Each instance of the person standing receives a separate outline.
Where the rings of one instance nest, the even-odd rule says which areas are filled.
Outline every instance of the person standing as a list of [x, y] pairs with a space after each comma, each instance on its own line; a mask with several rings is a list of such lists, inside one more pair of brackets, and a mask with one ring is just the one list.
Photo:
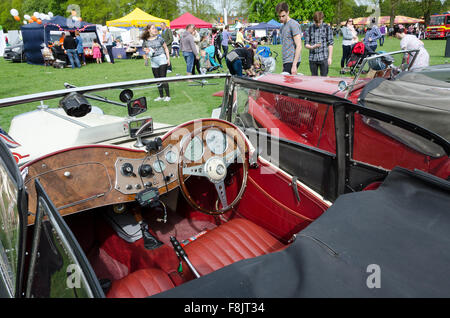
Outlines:
[[197, 70], [198, 75], [199, 74], [201, 74], [200, 65], [200, 44], [201, 38], [199, 33], [196, 27], [194, 27], [194, 31], [193, 36], [195, 45], [198, 53], [199, 53], [198, 58], [194, 59], [194, 65], [192, 71], [192, 75], [195, 75]]
[[75, 31], [76, 40], [77, 44], [77, 52], [80, 62], [82, 61], [83, 64], [85, 67], [86, 63], [84, 52], [83, 41], [79, 31]]
[[114, 64], [114, 59], [112, 50], [113, 46], [113, 38], [110, 32], [108, 27], [106, 27], [103, 31], [103, 44], [106, 48], [109, 56], [110, 58], [110, 63]]
[[386, 33], [386, 29], [387, 29], [385, 25], [383, 24], [380, 28], [381, 38], [380, 36], [379, 43], [380, 41], [380, 46], [383, 46], [385, 38]]
[[76, 68], [75, 67], [79, 68], [81, 67], [77, 52], [77, 46], [75, 36], [73, 32], [70, 32], [70, 34], [64, 38], [63, 46], [66, 53], [69, 59], [72, 69]]
[[[151, 64], [153, 74], [155, 78], [161, 78], [166, 77], [168, 65], [170, 65], [170, 56], [168, 48], [163, 38], [159, 36], [159, 32], [155, 24], [151, 23], [147, 25], [147, 26], [141, 37], [143, 41], [142, 47], [146, 53]], [[167, 102], [171, 100], [168, 82], [161, 83], [163, 84], [158, 84], [159, 96], [153, 101], [159, 101], [163, 100]], [[166, 97], [164, 97], [164, 90], [166, 94]]]
[[401, 50], [411, 50], [418, 49], [419, 51], [417, 55], [413, 65], [408, 69], [411, 70], [419, 69], [423, 67], [429, 66], [429, 54], [425, 48], [424, 43], [420, 40], [414, 35], [406, 34], [406, 29], [400, 25], [395, 25], [394, 28], [393, 34], [396, 38], [400, 39], [400, 46]]
[[371, 26], [368, 29], [365, 35], [363, 42], [370, 52], [375, 52], [377, 48], [377, 42], [381, 37], [381, 33], [376, 23], [376, 18], [372, 18], [371, 22]]
[[195, 59], [198, 59], [198, 51], [195, 44], [193, 35], [194, 31], [194, 25], [189, 23], [186, 27], [185, 32], [182, 34], [180, 42], [180, 48], [183, 53], [183, 56], [186, 62], [187, 67], [186, 69], [187, 75], [192, 75], [192, 71], [194, 66]]
[[222, 51], [220, 48], [220, 47], [222, 44], [222, 33], [219, 29], [213, 28], [212, 33], [212, 39], [214, 47], [214, 57], [219, 63], [220, 67], [224, 67], [222, 65]]
[[309, 27], [305, 33], [305, 48], [309, 49], [309, 63], [312, 76], [317, 76], [320, 69], [320, 76], [327, 76], [328, 74], [329, 67], [332, 63], [332, 57], [334, 41], [333, 37], [333, 33], [330, 26], [327, 24], [323, 23], [324, 15], [322, 11], [316, 11], [313, 16], [314, 23]]
[[343, 37], [342, 46], [343, 54], [341, 60], [341, 69], [340, 74], [345, 74], [345, 67], [347, 64], [349, 57], [350, 59], [353, 43], [354, 45], [357, 41], [358, 43], [358, 38], [356, 30], [354, 28], [353, 23], [353, 19], [351, 18], [349, 19], [348, 19], [345, 26], [341, 28], [341, 30]]
[[[171, 29], [167, 27], [167, 25], [163, 22], [162, 21], [160, 25], [161, 27], [161, 35], [165, 42], [170, 54], [172, 51], [172, 44], [174, 39], [173, 34]], [[167, 73], [168, 72], [172, 72], [172, 67], [171, 63], [168, 67]]]
[[285, 2], [280, 2], [276, 7], [276, 12], [279, 18], [281, 23], [283, 24], [280, 31], [282, 47], [283, 72], [286, 72], [292, 75], [296, 75], [299, 66], [301, 61], [301, 51], [302, 47], [301, 36], [301, 31], [299, 23], [293, 19], [289, 17], [289, 5]]
[[173, 33], [172, 51], [172, 56], [178, 58], [179, 58], [180, 40], [180, 38], [177, 32], [175, 30]]
[[93, 39], [92, 52], [93, 50], [93, 58], [96, 59], [96, 63], [99, 64], [103, 63], [102, 62], [101, 46], [98, 42], [97, 39]]
[[243, 28], [241, 28], [237, 31], [236, 36], [236, 44], [238, 44], [242, 47], [244, 47], [244, 41]]
[[223, 56], [226, 57], [228, 53], [228, 49], [229, 41], [231, 41], [231, 35], [229, 32], [229, 27], [227, 24], [222, 32], [222, 40], [221, 44], [223, 51]]
[[212, 45], [214, 45], [215, 50], [214, 54], [214, 58], [219, 62], [220, 67], [224, 67], [222, 65], [222, 55], [221, 48], [222, 36], [221, 32], [217, 28], [213, 28], [212, 31]]
[[277, 29], [274, 29], [272, 32], [272, 45], [277, 45], [278, 43], [278, 33]]

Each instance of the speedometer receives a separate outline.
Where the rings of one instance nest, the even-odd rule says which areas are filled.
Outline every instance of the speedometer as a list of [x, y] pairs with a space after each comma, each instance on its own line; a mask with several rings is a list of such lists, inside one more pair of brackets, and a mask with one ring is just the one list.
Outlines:
[[156, 160], [153, 164], [153, 170], [158, 173], [160, 173], [165, 170], [166, 167], [164, 162], [161, 160]]
[[195, 136], [189, 143], [187, 146], [184, 154], [185, 158], [191, 161], [197, 161], [201, 159], [203, 155], [203, 143], [201, 139], [197, 136]]
[[210, 129], [207, 131], [206, 138], [206, 142], [209, 149], [215, 154], [222, 154], [226, 151], [227, 147], [227, 142], [226, 135], [222, 132], [220, 130], [214, 129]]

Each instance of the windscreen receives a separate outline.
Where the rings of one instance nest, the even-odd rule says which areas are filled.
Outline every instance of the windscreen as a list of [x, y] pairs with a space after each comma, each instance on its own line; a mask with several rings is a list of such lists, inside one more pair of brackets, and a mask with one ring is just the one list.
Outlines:
[[235, 89], [236, 95], [232, 112], [232, 122], [241, 127], [258, 129], [259, 131], [263, 131], [270, 135], [330, 152], [335, 153], [334, 117], [331, 105], [309, 100], [300, 96], [292, 96], [284, 94], [257, 89], [247, 88], [238, 84]]

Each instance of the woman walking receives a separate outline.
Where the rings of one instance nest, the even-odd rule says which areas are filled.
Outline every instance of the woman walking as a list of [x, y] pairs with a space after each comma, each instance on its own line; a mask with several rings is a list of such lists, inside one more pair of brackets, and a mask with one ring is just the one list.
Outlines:
[[345, 26], [341, 29], [343, 36], [343, 40], [342, 44], [343, 54], [341, 60], [341, 69], [340, 74], [345, 74], [345, 67], [347, 64], [348, 60], [350, 57], [353, 44], [357, 43], [358, 42], [358, 38], [356, 30], [354, 28], [353, 23], [353, 19], [351, 18], [349, 19], [348, 19]]
[[[143, 41], [142, 47], [146, 53], [149, 60], [150, 60], [153, 74], [155, 78], [159, 78], [166, 77], [167, 73], [168, 65], [170, 65], [170, 56], [168, 48], [162, 37], [159, 37], [159, 32], [154, 23], [148, 24], [141, 37]], [[159, 101], [163, 100], [167, 102], [171, 99], [170, 97], [169, 86], [167, 82], [158, 85], [159, 95], [154, 101]], [[164, 97], [164, 90], [166, 94], [166, 97]]]

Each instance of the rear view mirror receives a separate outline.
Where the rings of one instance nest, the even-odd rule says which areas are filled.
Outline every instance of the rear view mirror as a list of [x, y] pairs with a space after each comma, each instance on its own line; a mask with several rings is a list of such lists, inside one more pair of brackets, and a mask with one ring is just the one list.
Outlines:
[[128, 114], [130, 117], [134, 117], [146, 111], [147, 109], [147, 104], [145, 96], [134, 100], [131, 100], [127, 103], [128, 107]]

